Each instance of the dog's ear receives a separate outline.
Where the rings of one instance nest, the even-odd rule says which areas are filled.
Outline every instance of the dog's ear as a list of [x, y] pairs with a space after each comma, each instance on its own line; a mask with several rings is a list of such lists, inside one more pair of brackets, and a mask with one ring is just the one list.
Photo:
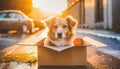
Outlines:
[[45, 20], [46, 25], [49, 27], [51, 27], [54, 22], [56, 18], [55, 16], [51, 16], [46, 19]]
[[76, 28], [78, 23], [77, 20], [76, 20], [71, 16], [67, 16], [66, 19], [68, 22], [68, 26], [69, 24], [70, 28]]

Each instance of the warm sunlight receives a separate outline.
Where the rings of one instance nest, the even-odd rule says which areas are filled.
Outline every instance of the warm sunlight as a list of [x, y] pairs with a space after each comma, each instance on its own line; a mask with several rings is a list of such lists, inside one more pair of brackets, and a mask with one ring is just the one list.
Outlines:
[[66, 8], [67, 4], [66, 0], [33, 0], [33, 6], [39, 8], [44, 11], [47, 12], [59, 13]]

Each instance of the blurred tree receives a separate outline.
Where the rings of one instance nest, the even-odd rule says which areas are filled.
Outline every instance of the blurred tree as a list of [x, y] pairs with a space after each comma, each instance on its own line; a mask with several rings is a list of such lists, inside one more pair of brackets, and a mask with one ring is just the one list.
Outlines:
[[0, 0], [0, 10], [19, 10], [23, 12], [30, 17], [34, 16], [32, 14], [32, 0]]

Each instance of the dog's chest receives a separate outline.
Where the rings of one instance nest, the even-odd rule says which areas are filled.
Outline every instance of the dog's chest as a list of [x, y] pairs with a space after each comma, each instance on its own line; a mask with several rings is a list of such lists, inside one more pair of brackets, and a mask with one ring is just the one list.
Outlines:
[[67, 43], [63, 40], [62, 41], [58, 41], [52, 42], [57, 46], [65, 46], [66, 44]]

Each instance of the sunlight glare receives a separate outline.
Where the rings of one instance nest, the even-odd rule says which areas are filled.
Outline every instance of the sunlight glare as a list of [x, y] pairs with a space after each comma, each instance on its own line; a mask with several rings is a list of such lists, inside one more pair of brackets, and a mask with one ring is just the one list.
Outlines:
[[47, 36], [48, 28], [44, 29], [44, 30], [39, 37], [46, 38]]
[[39, 8], [44, 11], [47, 12], [59, 13], [64, 10], [67, 6], [67, 4], [66, 0], [33, 0], [33, 6]]

